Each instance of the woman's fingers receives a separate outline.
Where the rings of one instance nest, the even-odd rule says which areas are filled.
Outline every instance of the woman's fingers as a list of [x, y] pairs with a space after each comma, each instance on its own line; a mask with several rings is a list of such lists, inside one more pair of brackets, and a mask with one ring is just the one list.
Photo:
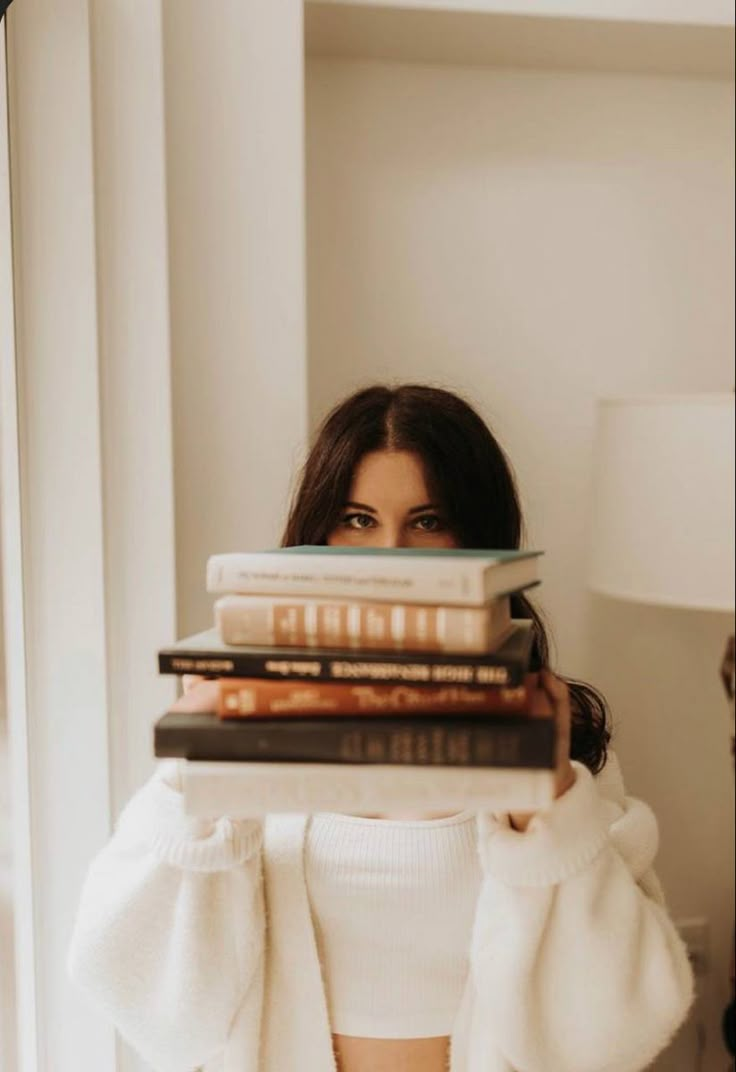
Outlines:
[[552, 673], [549, 669], [545, 668], [540, 671], [539, 681], [541, 686], [555, 703], [562, 703], [569, 702], [569, 690], [566, 682], [562, 680]]
[[[543, 669], [539, 676], [539, 684], [553, 711], [557, 722], [558, 746], [558, 772], [557, 795], [564, 793], [574, 780], [574, 771], [570, 764], [571, 707], [569, 689], [566, 682], [559, 678], [548, 669]], [[533, 705], [532, 710], [536, 713]]]
[[555, 713], [555, 708], [548, 693], [539, 686], [533, 692], [531, 696], [530, 707], [530, 714], [537, 716], [548, 716]]

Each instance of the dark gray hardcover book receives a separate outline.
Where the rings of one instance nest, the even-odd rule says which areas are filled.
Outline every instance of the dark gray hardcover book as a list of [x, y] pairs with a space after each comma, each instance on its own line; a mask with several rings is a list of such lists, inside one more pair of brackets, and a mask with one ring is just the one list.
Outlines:
[[533, 634], [529, 622], [516, 620], [515, 627], [504, 642], [492, 652], [481, 655], [469, 655], [438, 653], [404, 653], [315, 648], [235, 646], [223, 644], [216, 630], [211, 629], [176, 642], [158, 652], [159, 672], [164, 674], [322, 681], [448, 684], [509, 687], [522, 684], [526, 673], [539, 668], [532, 665]]
[[154, 726], [154, 745], [156, 757], [198, 760], [328, 763], [469, 766], [513, 768], [554, 768], [556, 756], [556, 724], [551, 716], [532, 717], [524, 715], [463, 718], [445, 716], [400, 718], [336, 717], [323, 718], [221, 719], [209, 712], [188, 713], [172, 711], [162, 716]]

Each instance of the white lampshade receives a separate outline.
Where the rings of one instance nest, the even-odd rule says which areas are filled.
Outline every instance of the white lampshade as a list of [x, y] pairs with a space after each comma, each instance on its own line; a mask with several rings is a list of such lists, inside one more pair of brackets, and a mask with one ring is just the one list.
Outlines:
[[593, 483], [589, 583], [594, 591], [610, 596], [649, 603], [719, 611], [734, 610], [734, 394], [707, 395], [643, 397], [605, 400], [599, 403]]

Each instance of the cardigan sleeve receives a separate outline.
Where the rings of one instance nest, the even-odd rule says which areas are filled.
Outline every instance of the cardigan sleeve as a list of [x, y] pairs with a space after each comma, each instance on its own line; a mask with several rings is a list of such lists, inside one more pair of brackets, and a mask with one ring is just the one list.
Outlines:
[[134, 796], [121, 814], [112, 838], [93, 861], [86, 876], [68, 953], [68, 972], [133, 1047], [159, 1072], [189, 1072], [222, 1052], [232, 1021], [262, 969], [264, 918], [261, 867], [262, 826], [257, 820], [235, 821], [223, 816], [210, 822], [185, 816], [174, 764], [161, 764], [156, 773]]
[[513, 829], [505, 816], [479, 815], [479, 850], [484, 873], [470, 957], [482, 1030], [493, 1034], [494, 1045], [517, 1072], [639, 1072], [665, 1047], [685, 1017], [693, 997], [693, 979], [685, 947], [668, 915], [652, 865], [659, 841], [656, 819], [647, 805], [626, 795], [614, 755], [596, 780], [584, 766], [575, 763], [575, 784], [549, 808], [537, 814], [523, 833]]

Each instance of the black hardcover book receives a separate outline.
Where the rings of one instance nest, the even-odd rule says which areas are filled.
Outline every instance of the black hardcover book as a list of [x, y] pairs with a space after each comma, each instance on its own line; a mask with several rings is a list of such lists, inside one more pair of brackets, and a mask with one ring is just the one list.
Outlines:
[[223, 644], [216, 630], [212, 629], [181, 640], [158, 652], [159, 672], [163, 674], [325, 681], [368, 683], [372, 682], [424, 684], [453, 684], [508, 687], [522, 684], [525, 674], [539, 668], [531, 665], [533, 638], [530, 623], [518, 621], [506, 640], [493, 652], [481, 655], [434, 653], [400, 653], [342, 649], [233, 646]]
[[220, 719], [213, 713], [187, 713], [171, 711], [159, 719], [154, 728], [154, 748], [157, 758], [175, 757], [201, 761], [282, 762], [466, 766], [517, 768], [554, 768], [556, 752], [556, 727], [552, 717], [494, 716], [487, 719], [432, 716], [397, 719], [357, 717], [318, 719]]

